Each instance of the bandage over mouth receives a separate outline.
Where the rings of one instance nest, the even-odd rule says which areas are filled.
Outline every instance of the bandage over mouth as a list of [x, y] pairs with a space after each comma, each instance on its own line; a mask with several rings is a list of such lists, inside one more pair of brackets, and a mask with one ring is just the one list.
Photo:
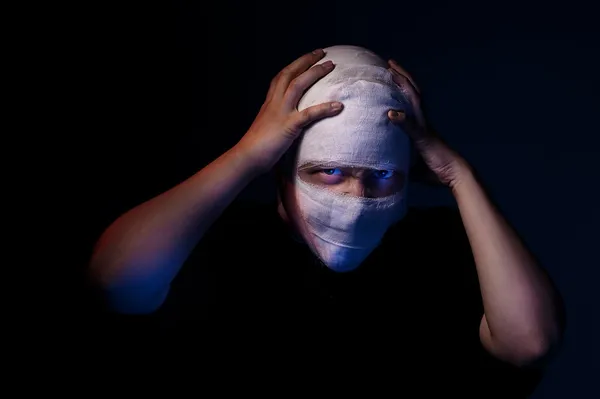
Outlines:
[[[410, 146], [409, 137], [388, 119], [389, 109], [406, 109], [408, 102], [401, 90], [395, 83], [385, 61], [369, 50], [355, 46], [335, 46], [324, 49], [327, 55], [316, 64], [332, 60], [335, 65], [334, 70], [309, 88], [299, 102], [298, 111], [324, 102], [339, 101], [345, 104], [341, 114], [318, 121], [306, 128], [298, 143], [296, 158], [296, 170], [308, 164], [325, 165], [340, 165], [385, 170], [391, 169], [408, 175]], [[314, 253], [332, 270], [347, 271], [356, 268], [376, 247], [389, 227], [404, 216], [406, 211], [405, 190], [384, 198], [364, 198], [343, 194], [303, 181], [296, 172], [295, 178], [297, 204], [310, 237], [309, 244]]]

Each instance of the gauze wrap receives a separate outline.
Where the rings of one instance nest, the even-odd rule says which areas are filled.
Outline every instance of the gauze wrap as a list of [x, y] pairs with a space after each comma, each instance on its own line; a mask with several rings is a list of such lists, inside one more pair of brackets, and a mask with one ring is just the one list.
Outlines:
[[[399, 87], [394, 83], [386, 62], [369, 50], [354, 46], [335, 46], [324, 49], [326, 54], [317, 64], [330, 60], [336, 65], [333, 71], [318, 81], [308, 89], [297, 105], [299, 111], [324, 102], [339, 101], [345, 105], [340, 114], [320, 120], [306, 128], [298, 143], [296, 158], [296, 170], [308, 163], [344, 165], [384, 170], [391, 169], [403, 172], [408, 177], [410, 141], [407, 135], [389, 120], [387, 114], [390, 109], [406, 109], [407, 101]], [[348, 271], [358, 267], [380, 242], [389, 227], [404, 216], [406, 211], [405, 189], [391, 196], [380, 198], [367, 198], [344, 194], [303, 181], [296, 172], [295, 179], [297, 204], [309, 236], [308, 243], [312, 250], [326, 266], [336, 271]]]

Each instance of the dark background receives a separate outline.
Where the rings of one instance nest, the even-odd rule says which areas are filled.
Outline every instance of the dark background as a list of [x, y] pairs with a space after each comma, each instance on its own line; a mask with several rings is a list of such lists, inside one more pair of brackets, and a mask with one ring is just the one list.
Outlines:
[[[72, 172], [86, 177], [72, 179], [75, 192], [66, 205], [77, 204], [72, 242], [78, 265], [85, 265], [93, 242], [107, 225], [124, 211], [182, 181], [236, 143], [249, 127], [261, 105], [272, 77], [289, 62], [316, 48], [342, 44], [366, 46], [385, 58], [394, 57], [412, 74], [422, 89], [430, 120], [444, 138], [475, 167], [497, 203], [553, 277], [564, 296], [568, 313], [568, 327], [565, 345], [536, 393], [535, 398], [597, 398], [597, 367], [598, 307], [591, 294], [598, 283], [599, 191], [598, 163], [600, 142], [598, 125], [600, 68], [598, 22], [592, 9], [576, 2], [551, 4], [547, 2], [463, 2], [459, 4], [427, 1], [368, 1], [293, 2], [259, 6], [248, 2], [179, 2], [168, 5], [105, 5], [82, 12], [78, 30], [87, 34], [80, 39], [75, 67], [81, 74], [80, 134], [68, 144], [74, 146]], [[410, 193], [413, 205], [454, 204], [451, 195], [444, 190], [414, 186]], [[244, 197], [261, 200], [274, 199], [273, 186], [267, 175], [245, 190]]]

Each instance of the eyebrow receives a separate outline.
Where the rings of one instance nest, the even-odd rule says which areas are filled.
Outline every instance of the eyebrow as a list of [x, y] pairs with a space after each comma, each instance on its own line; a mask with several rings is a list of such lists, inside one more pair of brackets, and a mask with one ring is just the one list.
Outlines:
[[308, 169], [321, 168], [325, 169], [328, 168], [353, 169], [360, 169], [377, 171], [380, 170], [397, 170], [392, 167], [381, 167], [373, 166], [369, 167], [365, 166], [357, 166], [345, 164], [342, 164], [338, 162], [332, 161], [326, 161], [324, 162], [309, 162], [305, 163], [298, 167], [299, 172], [300, 171]]
[[351, 167], [353, 166], [331, 161], [327, 161], [323, 162], [308, 162], [303, 164], [298, 167], [299, 170], [315, 168], [353, 168]]

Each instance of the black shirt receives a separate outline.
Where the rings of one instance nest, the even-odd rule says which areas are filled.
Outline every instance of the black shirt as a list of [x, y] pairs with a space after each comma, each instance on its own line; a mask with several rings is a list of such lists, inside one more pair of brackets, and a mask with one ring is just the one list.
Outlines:
[[153, 336], [153, 342], [193, 342], [204, 349], [203, 359], [243, 368], [245, 364], [258, 375], [271, 375], [288, 370], [303, 370], [337, 382], [347, 389], [358, 384], [391, 393], [408, 393], [415, 389], [415, 397], [427, 397], [433, 393], [472, 395], [483, 398], [524, 398], [541, 379], [540, 371], [513, 367], [496, 359], [486, 352], [479, 341], [479, 326], [484, 312], [473, 256], [458, 212], [449, 208], [411, 209], [403, 220], [388, 230], [382, 242], [356, 270], [338, 274], [325, 267], [303, 243], [295, 239], [272, 205], [233, 203], [215, 223], [197, 246], [172, 284], [167, 300], [158, 311], [148, 316], [122, 316], [111, 324], [122, 339]]

